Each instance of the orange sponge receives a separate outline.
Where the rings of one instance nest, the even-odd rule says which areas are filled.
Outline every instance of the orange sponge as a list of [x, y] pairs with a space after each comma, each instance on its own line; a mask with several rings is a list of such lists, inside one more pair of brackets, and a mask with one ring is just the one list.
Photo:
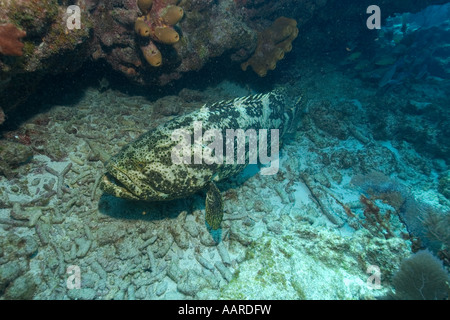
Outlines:
[[242, 70], [246, 71], [249, 65], [261, 78], [266, 75], [268, 70], [274, 70], [278, 61], [284, 58], [285, 53], [292, 51], [292, 41], [298, 36], [297, 22], [293, 19], [283, 17], [279, 17], [270, 27], [261, 32], [258, 36], [258, 45], [252, 57], [247, 61], [241, 64]]

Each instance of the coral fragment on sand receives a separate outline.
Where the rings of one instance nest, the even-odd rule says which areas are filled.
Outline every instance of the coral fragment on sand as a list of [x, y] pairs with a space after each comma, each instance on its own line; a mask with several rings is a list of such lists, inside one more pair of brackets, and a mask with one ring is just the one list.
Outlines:
[[246, 71], [249, 65], [261, 78], [266, 75], [268, 70], [274, 70], [278, 61], [284, 58], [285, 53], [292, 51], [292, 41], [298, 36], [297, 22], [293, 19], [283, 17], [279, 17], [270, 27], [261, 32], [258, 36], [258, 45], [252, 57], [247, 61], [241, 64], [242, 71]]

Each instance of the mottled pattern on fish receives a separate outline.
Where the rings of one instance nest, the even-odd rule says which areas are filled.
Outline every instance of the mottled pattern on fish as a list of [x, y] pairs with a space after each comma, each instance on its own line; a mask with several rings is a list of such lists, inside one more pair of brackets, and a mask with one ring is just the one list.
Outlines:
[[[172, 140], [172, 133], [177, 129], [187, 130], [192, 136], [194, 131], [194, 122], [201, 121], [203, 132], [210, 129], [217, 129], [221, 131], [225, 142], [226, 134], [225, 129], [255, 129], [258, 133], [258, 129], [279, 129], [280, 137], [286, 132], [293, 119], [294, 107], [285, 97], [282, 91], [275, 90], [269, 93], [249, 96], [205, 105], [200, 109], [189, 114], [173, 119], [142, 135], [136, 140], [123, 148], [121, 152], [109, 160], [106, 166], [108, 172], [103, 178], [100, 187], [106, 192], [122, 198], [141, 200], [160, 201], [186, 197], [191, 195], [202, 189], [212, 181], [218, 181], [239, 173], [247, 165], [237, 164], [176, 164], [172, 163], [171, 152], [178, 142]], [[248, 145], [246, 145], [246, 154], [248, 157]], [[235, 156], [237, 144], [235, 142]], [[270, 144], [270, 136], [267, 143]], [[270, 156], [270, 145], [268, 153]]]

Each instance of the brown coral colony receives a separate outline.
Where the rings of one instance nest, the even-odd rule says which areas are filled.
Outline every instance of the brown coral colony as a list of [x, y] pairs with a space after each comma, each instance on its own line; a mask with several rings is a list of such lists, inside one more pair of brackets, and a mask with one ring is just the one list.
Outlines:
[[292, 51], [292, 41], [297, 37], [298, 33], [297, 22], [293, 19], [283, 17], [279, 17], [270, 27], [261, 32], [258, 36], [258, 44], [254, 54], [249, 60], [241, 64], [241, 67], [245, 72], [249, 65], [260, 77], [264, 77], [267, 73], [268, 70], [275, 70], [277, 61], [278, 61], [284, 58], [285, 53]]
[[11, 56], [22, 56], [23, 52], [22, 51], [24, 44], [19, 40], [26, 36], [26, 32], [17, 28], [17, 27], [10, 23], [11, 24], [6, 24], [0, 25], [0, 53], [4, 55]]
[[162, 63], [162, 56], [159, 50], [153, 41], [171, 45], [179, 41], [180, 37], [178, 33], [173, 29], [173, 25], [179, 22], [183, 16], [184, 12], [181, 7], [176, 6], [177, 0], [138, 0], [137, 5], [143, 15], [143, 16], [137, 18], [135, 25], [135, 31], [140, 37], [149, 38], [149, 43], [145, 45], [141, 46], [141, 50], [147, 62], [154, 67], [160, 66]]

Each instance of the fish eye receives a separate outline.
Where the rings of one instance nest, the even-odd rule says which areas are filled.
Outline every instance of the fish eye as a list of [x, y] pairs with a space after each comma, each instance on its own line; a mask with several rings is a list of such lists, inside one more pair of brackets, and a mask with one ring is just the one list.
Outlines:
[[135, 165], [140, 169], [144, 169], [145, 168], [145, 164], [144, 163], [139, 161], [135, 161]]

